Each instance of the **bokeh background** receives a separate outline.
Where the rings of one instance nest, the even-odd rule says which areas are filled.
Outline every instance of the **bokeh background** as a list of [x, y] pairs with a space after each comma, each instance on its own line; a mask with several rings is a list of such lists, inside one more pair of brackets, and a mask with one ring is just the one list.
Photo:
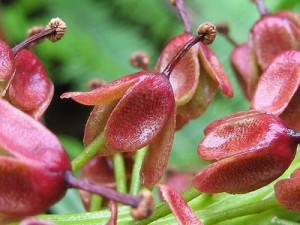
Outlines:
[[[100, 78], [108, 82], [120, 77], [138, 71], [129, 65], [129, 57], [134, 51], [141, 50], [146, 51], [151, 59], [150, 66], [153, 67], [164, 45], [174, 36], [183, 32], [183, 27], [175, 9], [170, 5], [168, 0], [53, 0], [49, 1], [35, 0], [0, 0], [0, 34], [12, 47], [26, 37], [27, 29], [35, 25], [46, 25], [51, 17], [60, 17], [68, 24], [68, 31], [62, 40], [54, 44], [46, 41], [36, 47], [36, 53], [41, 59], [55, 84], [55, 96], [45, 116], [45, 125], [58, 135], [71, 157], [75, 156], [82, 148], [81, 140], [85, 123], [91, 108], [80, 105], [70, 100], [62, 100], [58, 97], [64, 92], [72, 90], [87, 90], [87, 82], [93, 78]], [[176, 134], [169, 166], [183, 170], [199, 170], [208, 163], [199, 160], [196, 154], [196, 148], [203, 135], [203, 129], [213, 120], [237, 111], [248, 109], [249, 105], [245, 99], [238, 85], [230, 65], [230, 54], [232, 47], [223, 36], [219, 35], [211, 46], [218, 56], [224, 67], [234, 88], [234, 95], [233, 99], [227, 99], [219, 93], [204, 115], [190, 123]], [[230, 33], [239, 44], [246, 41], [252, 25], [259, 17], [256, 7], [248, 0], [185, 0], [186, 5], [191, 21], [194, 33], [199, 24], [206, 21], [210, 21], [216, 24], [226, 21], [230, 26]], [[83, 210], [81, 206], [75, 191], [70, 191], [65, 199], [50, 210], [55, 213], [78, 212]], [[265, 0], [265, 3], [271, 12], [287, 8], [300, 12], [300, 0]]]

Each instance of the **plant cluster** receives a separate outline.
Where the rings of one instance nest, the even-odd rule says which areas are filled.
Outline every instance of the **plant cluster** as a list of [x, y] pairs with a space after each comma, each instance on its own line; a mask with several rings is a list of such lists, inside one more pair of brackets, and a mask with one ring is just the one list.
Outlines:
[[[0, 41], [0, 222], [4, 224], [17, 222], [24, 225], [41, 224], [171, 224], [214, 224], [219, 222], [233, 224], [249, 221], [254, 224], [261, 219], [264, 224], [297, 224], [300, 211], [300, 163], [295, 160], [300, 139], [300, 125], [298, 103], [300, 76], [300, 15], [288, 10], [270, 13], [261, 0], [254, 1], [261, 15], [250, 31], [248, 40], [242, 44], [237, 44], [230, 35], [229, 28], [225, 23], [216, 26], [209, 22], [199, 24], [197, 35], [193, 34], [183, 0], [172, 0], [171, 4], [176, 8], [184, 26], [184, 33], [173, 37], [162, 50], [153, 69], [149, 68], [149, 56], [144, 52], [135, 52], [130, 59], [132, 66], [138, 68], [139, 72], [123, 76], [109, 83], [99, 80], [91, 80], [89, 84], [90, 90], [86, 92], [67, 92], [61, 95], [62, 99], [71, 99], [81, 104], [93, 107], [85, 126], [83, 141], [84, 149], [72, 162], [57, 137], [43, 125], [42, 118], [53, 97], [54, 86], [41, 62], [34, 53], [35, 45], [47, 38], [53, 42], [62, 39], [68, 27], [60, 18], [52, 19], [48, 25], [31, 28], [27, 39], [12, 48], [4, 40]], [[217, 32], [223, 34], [234, 46], [231, 56], [231, 63], [241, 87], [250, 103], [249, 110], [238, 112], [215, 120], [204, 129], [204, 137], [199, 143], [197, 151], [200, 158], [211, 161], [210, 165], [196, 173], [167, 170], [175, 133], [191, 121], [201, 116], [215, 98], [219, 88], [225, 98], [233, 97], [233, 90], [226, 73], [218, 58], [209, 46], [215, 39]], [[61, 199], [69, 188], [77, 188], [87, 213], [67, 215], [41, 214]], [[273, 209], [288, 213], [295, 212], [293, 221], [275, 217], [270, 219], [268, 215]], [[156, 208], [155, 198], [159, 198], [161, 202]], [[262, 218], [256, 218], [254, 214], [262, 214]]]

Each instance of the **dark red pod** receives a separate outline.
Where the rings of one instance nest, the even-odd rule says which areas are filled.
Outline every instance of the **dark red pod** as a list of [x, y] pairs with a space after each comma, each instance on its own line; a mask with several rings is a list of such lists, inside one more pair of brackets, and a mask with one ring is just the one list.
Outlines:
[[176, 190], [167, 185], [158, 185], [159, 188], [163, 198], [167, 203], [171, 209], [179, 225], [184, 225], [188, 224], [201, 225], [203, 224], [198, 218], [197, 216], [180, 195]]
[[280, 204], [281, 205], [285, 208], [298, 212], [300, 212], [300, 170], [299, 168], [293, 172], [290, 178], [281, 180], [276, 183], [274, 187], [275, 193], [276, 198]]
[[62, 197], [65, 193], [67, 187], [65, 179], [65, 173], [71, 169], [70, 161], [66, 153], [55, 136], [42, 125], [34, 119], [15, 108], [5, 101], [0, 99], [0, 147], [1, 151], [0, 162], [0, 172], [1, 176], [0, 185], [0, 206], [1, 220], [3, 221], [20, 218], [42, 212]]
[[214, 122], [205, 130], [205, 136], [198, 146], [198, 153], [203, 159], [217, 161], [195, 175], [194, 184], [197, 189], [202, 192], [215, 193], [221, 192], [238, 193], [244, 193], [255, 190], [266, 185], [276, 179], [287, 169], [294, 158], [299, 139], [292, 130], [291, 131], [282, 120], [272, 114], [268, 114], [257, 111], [246, 111], [230, 115]]
[[286, 10], [264, 15], [253, 25], [250, 32], [248, 41], [244, 44], [236, 46], [231, 55], [231, 63], [235, 71], [240, 84], [247, 98], [251, 100], [261, 75], [265, 71], [275, 58], [284, 52], [290, 50], [300, 50], [300, 25], [299, 14]]
[[14, 73], [15, 69], [14, 60], [14, 56], [12, 51], [11, 50], [10, 46], [8, 46], [5, 42], [0, 40], [0, 97], [4, 95], [6, 91], [8, 85]]
[[8, 94], [11, 102], [18, 108], [26, 112], [34, 117], [34, 118], [39, 119], [42, 115], [50, 103], [53, 95], [54, 87], [45, 70], [43, 66], [39, 60], [34, 54], [27, 50], [21, 50], [15, 58], [16, 70], [14, 77], [10, 85]]
[[260, 110], [277, 115], [283, 119], [293, 129], [298, 131], [300, 128], [300, 121], [299, 117], [300, 113], [298, 101], [299, 94], [300, 74], [300, 51], [286, 51], [280, 55], [271, 63], [267, 69], [262, 75], [259, 82], [255, 93], [251, 102], [251, 108], [253, 109]]
[[[170, 80], [174, 93], [176, 104], [178, 107], [176, 114], [176, 128], [177, 130], [183, 127], [189, 120], [197, 118], [207, 109], [208, 105], [212, 102], [216, 95], [219, 86], [224, 95], [229, 98], [233, 96], [233, 93], [230, 82], [222, 66], [214, 52], [204, 42], [196, 45], [185, 55], [173, 71]], [[187, 43], [187, 41], [194, 37], [191, 33], [191, 28], [187, 14], [182, 0], [176, 0], [171, 3], [176, 7], [185, 27], [185, 33], [177, 36], [168, 42], [161, 53], [155, 66], [155, 70], [161, 73], [174, 54]]]

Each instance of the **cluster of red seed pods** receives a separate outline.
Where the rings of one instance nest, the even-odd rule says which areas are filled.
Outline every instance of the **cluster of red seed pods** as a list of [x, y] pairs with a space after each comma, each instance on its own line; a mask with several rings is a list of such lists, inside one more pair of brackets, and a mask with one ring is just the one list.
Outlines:
[[[60, 39], [66, 30], [66, 25], [56, 18], [46, 27], [38, 28], [31, 37], [12, 49], [4, 42], [0, 40], [0, 153], [0, 171], [2, 178], [0, 182], [0, 221], [4, 223], [36, 214], [43, 211], [63, 197], [68, 188], [83, 189], [82, 195], [88, 209], [89, 197], [85, 198], [87, 192], [99, 194], [110, 200], [111, 219], [108, 224], [117, 224], [117, 201], [129, 205], [133, 208], [131, 213], [134, 219], [142, 219], [150, 215], [154, 209], [153, 197], [149, 191], [144, 191], [138, 196], [120, 193], [113, 190], [114, 186], [113, 169], [109, 162], [109, 157], [117, 153], [132, 155], [142, 148], [148, 146], [140, 173], [144, 187], [154, 187], [165, 173], [176, 129], [182, 128], [188, 121], [201, 115], [215, 97], [218, 86], [227, 98], [233, 95], [232, 88], [224, 70], [213, 51], [207, 45], [213, 41], [216, 35], [216, 28], [210, 23], [204, 23], [199, 27], [197, 36], [191, 35], [191, 28], [182, 0], [173, 0], [185, 26], [185, 33], [175, 37], [165, 46], [153, 70], [148, 69], [149, 59], [142, 53], [136, 54], [131, 60], [133, 65], [143, 70], [126, 76], [107, 84], [101, 82], [90, 92], [68, 92], [63, 94], [61, 98], [70, 98], [82, 104], [95, 106], [86, 124], [83, 142], [86, 148], [98, 137], [103, 134], [104, 144], [95, 157], [82, 168], [80, 180], [72, 176], [70, 160], [57, 138], [38, 121], [50, 103], [53, 93], [53, 85], [41, 63], [32, 52], [23, 48], [47, 36], [54, 41]], [[200, 191], [207, 193], [246, 193], [265, 186], [279, 177], [288, 168], [295, 157], [297, 146], [300, 142], [300, 134], [295, 131], [300, 129], [299, 111], [297, 101], [299, 93], [300, 73], [300, 18], [298, 14], [288, 11], [283, 11], [270, 14], [257, 2], [263, 17], [257, 21], [251, 30], [248, 42], [238, 46], [233, 51], [231, 61], [246, 95], [251, 101], [251, 110], [236, 113], [212, 122], [204, 131], [205, 136], [198, 146], [199, 157], [214, 162], [193, 177], [193, 186]], [[192, 223], [201, 225], [202, 223], [178, 193], [183, 191], [187, 187], [175, 184], [173, 189], [171, 179], [163, 185], [158, 185], [162, 196], [169, 205], [180, 224]], [[299, 169], [289, 178], [278, 182], [275, 186], [275, 194], [280, 204], [289, 209], [300, 212], [299, 196]], [[188, 177], [184, 175], [173, 179], [174, 184], [177, 178], [180, 182]], [[27, 219], [22, 224], [29, 224], [36, 219]], [[10, 137], [21, 137], [14, 140]], [[132, 163], [129, 156], [128, 164]]]

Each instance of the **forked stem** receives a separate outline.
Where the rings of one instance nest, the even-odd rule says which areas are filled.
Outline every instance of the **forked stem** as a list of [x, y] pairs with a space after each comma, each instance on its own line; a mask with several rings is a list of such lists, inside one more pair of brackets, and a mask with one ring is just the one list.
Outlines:
[[198, 36], [195, 37], [186, 43], [176, 54], [171, 60], [166, 67], [162, 73], [168, 78], [169, 78], [173, 70], [180, 61], [191, 47], [192, 47], [199, 42], [203, 42], [202, 43], [207, 45], [212, 43], [216, 35], [216, 27], [212, 24], [209, 22], [208, 22], [201, 24], [198, 28]]
[[184, 25], [185, 33], [191, 33], [191, 26], [190, 21], [188, 16], [184, 5], [184, 1], [182, 0], [171, 0], [171, 4], [175, 6], [177, 10]]

